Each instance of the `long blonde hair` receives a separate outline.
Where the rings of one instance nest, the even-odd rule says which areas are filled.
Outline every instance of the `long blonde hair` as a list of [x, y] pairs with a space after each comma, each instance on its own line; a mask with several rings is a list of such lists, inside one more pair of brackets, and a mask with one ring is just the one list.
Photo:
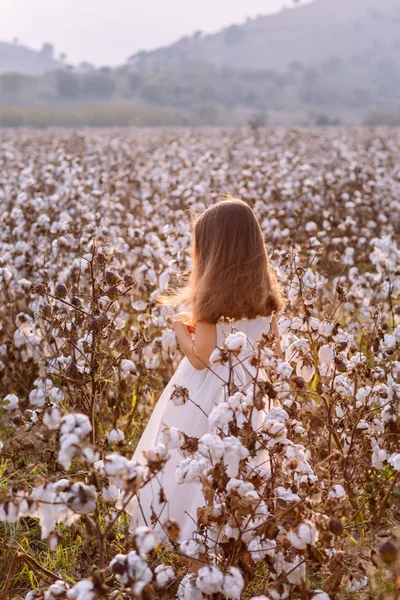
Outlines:
[[270, 266], [261, 228], [251, 208], [243, 201], [233, 198], [227, 198], [211, 206], [193, 221], [192, 269], [188, 285], [174, 293], [162, 296], [160, 300], [163, 304], [172, 305], [185, 301], [191, 308], [193, 322], [204, 322], [215, 323], [222, 317], [238, 320], [245, 318], [250, 319], [260, 316], [267, 316], [283, 307], [283, 299], [273, 270]]

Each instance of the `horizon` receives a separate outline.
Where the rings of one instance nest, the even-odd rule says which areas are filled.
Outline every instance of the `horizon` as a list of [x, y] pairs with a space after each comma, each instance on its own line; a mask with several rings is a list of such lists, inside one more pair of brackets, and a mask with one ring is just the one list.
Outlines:
[[[294, 8], [292, 0], [248, 0], [244, 8], [241, 0], [220, 0], [217, 7], [214, 0], [204, 0], [189, 7], [186, 0], [171, 0], [166, 11], [162, 0], [148, 0], [145, 10], [142, 5], [136, 7], [132, 0], [114, 0], [111, 6], [107, 0], [84, 0], [79, 4], [80, 12], [78, 19], [76, 14], [77, 0], [58, 0], [56, 11], [52, 0], [36, 0], [34, 6], [31, 0], [2, 0], [0, 11], [0, 41], [10, 43], [17, 40], [20, 45], [39, 51], [44, 43], [50, 43], [55, 48], [55, 57], [66, 54], [66, 63], [76, 65], [82, 62], [89, 62], [97, 67], [106, 66], [116, 66], [124, 63], [128, 58], [141, 50], [151, 50], [172, 44], [181, 38], [200, 30], [205, 34], [212, 34], [230, 25], [245, 22], [247, 18], [277, 13], [284, 8]], [[315, 0], [301, 0], [298, 5], [307, 4]], [[112, 22], [113, 15], [117, 15], [116, 23]], [[75, 38], [71, 43], [71, 36]], [[131, 43], [131, 35], [134, 39]]]

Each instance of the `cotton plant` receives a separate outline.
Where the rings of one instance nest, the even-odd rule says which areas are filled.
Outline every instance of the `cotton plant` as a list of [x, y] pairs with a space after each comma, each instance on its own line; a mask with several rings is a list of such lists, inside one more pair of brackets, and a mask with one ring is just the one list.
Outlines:
[[[208, 584], [222, 597], [287, 598], [303, 593], [316, 600], [328, 600], [339, 594], [373, 593], [375, 564], [368, 563], [367, 573], [355, 562], [348, 535], [359, 539], [361, 511], [379, 567], [393, 586], [398, 579], [399, 557], [397, 534], [382, 542], [372, 534], [391, 522], [400, 463], [397, 424], [400, 405], [400, 328], [397, 300], [399, 292], [399, 222], [398, 136], [334, 130], [321, 133], [274, 132], [254, 138], [250, 132], [155, 132], [153, 140], [144, 132], [41, 132], [1, 133], [0, 308], [0, 442], [6, 482], [0, 500], [0, 520], [15, 533], [15, 545], [5, 548], [7, 568], [23, 542], [25, 522], [36, 523], [51, 554], [64, 543], [61, 530], [83, 533], [67, 581], [56, 581], [46, 589], [28, 592], [30, 598], [84, 598], [142, 594], [197, 600], [210, 597]], [[208, 415], [209, 435], [201, 440], [187, 440], [177, 428], [165, 426], [155, 447], [148, 450], [147, 465], [131, 461], [135, 441], [180, 357], [172, 331], [172, 311], [158, 305], [157, 299], [190, 265], [190, 228], [188, 216], [214, 200], [213, 191], [234, 190], [253, 207], [260, 222], [277, 276], [289, 302], [278, 319], [283, 356], [278, 357], [264, 339], [253, 351], [254, 372], [262, 367], [267, 377], [246, 389], [231, 385]], [[172, 452], [178, 452], [177, 486], [203, 485], [205, 501], [193, 538], [181, 539], [178, 523], [168, 523], [169, 543], [166, 562], [162, 545], [151, 547], [158, 534], [145, 531], [123, 537], [128, 523], [122, 507], [156, 477]], [[210, 367], [219, 373], [240, 362], [245, 343], [244, 336], [233, 331], [211, 356]], [[178, 409], [191, 400], [185, 388], [174, 390], [172, 401]], [[249, 582], [256, 569], [269, 574], [253, 588]], [[169, 564], [170, 553], [185, 565], [184, 570]], [[199, 574], [184, 571], [197, 559]], [[96, 571], [92, 573], [84, 562], [89, 554]], [[260, 423], [252, 420], [256, 410], [264, 414]], [[118, 550], [109, 540], [120, 540]]]

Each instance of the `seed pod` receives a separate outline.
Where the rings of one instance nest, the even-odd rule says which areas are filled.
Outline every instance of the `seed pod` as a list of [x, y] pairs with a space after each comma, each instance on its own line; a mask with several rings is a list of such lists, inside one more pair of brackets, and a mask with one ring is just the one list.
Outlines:
[[124, 277], [124, 284], [128, 287], [132, 286], [135, 284], [135, 280], [134, 279], [131, 275], [125, 274]]
[[105, 280], [107, 284], [111, 286], [115, 286], [120, 280], [120, 279], [117, 274], [111, 271], [106, 271], [105, 274]]
[[46, 293], [47, 289], [45, 285], [41, 283], [42, 284], [40, 284], [33, 286], [32, 287], [32, 291], [38, 295], [40, 296], [44, 296]]
[[55, 295], [58, 299], [62, 299], [66, 297], [67, 295], [67, 289], [65, 285], [61, 283], [58, 283], [55, 288]]
[[120, 295], [119, 291], [117, 287], [112, 287], [107, 291], [106, 296], [111, 300], [116, 300], [119, 296]]
[[164, 525], [165, 529], [170, 537], [174, 538], [178, 538], [180, 534], [180, 527], [178, 521], [175, 519], [171, 518], [166, 521]]
[[94, 317], [90, 319], [89, 325], [89, 329], [92, 331], [99, 331], [100, 327], [99, 320]]
[[66, 375], [70, 378], [75, 380], [79, 378], [80, 373], [79, 370], [77, 366], [74, 362], [71, 362], [68, 366], [66, 370]]
[[388, 540], [382, 544], [379, 548], [379, 553], [382, 559], [385, 564], [392, 564], [396, 562], [399, 556], [399, 549], [393, 540]]
[[68, 344], [64, 344], [60, 349], [61, 354], [65, 357], [69, 357], [70, 355], [70, 350], [68, 346]]
[[343, 524], [340, 520], [336, 519], [331, 519], [329, 523], [330, 532], [337, 536], [342, 534], [344, 530], [344, 528]]
[[53, 310], [50, 304], [45, 304], [41, 309], [40, 313], [43, 318], [50, 320], [53, 318]]
[[130, 344], [127, 338], [125, 337], [121, 337], [116, 344], [116, 346], [115, 346], [118, 351], [123, 353], [128, 352], [130, 348]]
[[77, 296], [73, 296], [71, 299], [71, 303], [77, 308], [81, 308], [82, 304], [82, 303], [81, 299]]
[[25, 424], [25, 422], [21, 415], [16, 415], [12, 418], [12, 422], [14, 426], [18, 428], [21, 427]]
[[98, 318], [98, 322], [101, 328], [102, 328], [106, 327], [109, 323], [109, 319], [105, 313], [103, 312], [101, 312]]
[[105, 264], [106, 260], [106, 257], [104, 253], [100, 251], [96, 254], [95, 259], [99, 264]]
[[295, 377], [293, 380], [294, 383], [297, 388], [302, 389], [305, 387], [305, 382], [303, 378], [301, 377]]

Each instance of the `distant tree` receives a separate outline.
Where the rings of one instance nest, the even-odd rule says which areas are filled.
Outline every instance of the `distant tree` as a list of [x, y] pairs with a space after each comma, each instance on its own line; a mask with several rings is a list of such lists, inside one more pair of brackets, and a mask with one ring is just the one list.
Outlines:
[[249, 119], [248, 124], [248, 125], [254, 134], [257, 134], [260, 128], [266, 126], [266, 125], [268, 121], [268, 117], [267, 113], [256, 113], [253, 117]]
[[96, 70], [95, 69], [95, 67], [90, 63], [86, 61], [83, 61], [79, 63], [78, 67], [79, 71], [87, 72]]
[[136, 91], [140, 88], [143, 83], [144, 79], [144, 75], [142, 73], [138, 72], [130, 72], [128, 76], [128, 81], [130, 90], [135, 92]]
[[315, 125], [320, 126], [339, 126], [341, 123], [340, 119], [333, 117], [335, 118], [329, 117], [329, 116], [325, 114], [320, 114], [315, 120]]
[[19, 74], [15, 73], [8, 73], [1, 76], [0, 81], [0, 89], [5, 95], [12, 96], [16, 95], [21, 90], [23, 77]]
[[385, 126], [396, 127], [400, 126], [400, 112], [397, 110], [378, 110], [368, 114], [364, 121], [364, 125], [371, 126]]
[[57, 94], [64, 98], [78, 98], [81, 92], [79, 82], [77, 76], [68, 71], [61, 70], [56, 73], [56, 80]]
[[53, 59], [54, 57], [54, 48], [52, 44], [48, 43], [44, 43], [40, 51], [40, 54], [44, 57], [48, 59]]
[[230, 45], [234, 45], [240, 43], [245, 37], [245, 33], [242, 26], [237, 25], [233, 25], [229, 27], [224, 31], [224, 42]]
[[159, 105], [163, 103], [164, 94], [163, 89], [159, 84], [155, 83], [148, 83], [145, 85], [143, 85], [140, 92], [142, 97], [147, 101], [153, 104]]
[[67, 54], [65, 53], [60, 53], [59, 58], [60, 62], [64, 63], [65, 62], [67, 58]]
[[291, 61], [289, 65], [289, 70], [295, 72], [304, 70], [305, 66], [304, 65], [301, 61], [297, 60], [293, 60], [295, 61]]
[[149, 53], [148, 52], [144, 50], [140, 50], [135, 54], [129, 57], [127, 61], [129, 65], [135, 65], [141, 62], [146, 58]]
[[93, 97], [103, 98], [107, 98], [111, 96], [115, 90], [116, 85], [113, 79], [110, 74], [101, 71], [97, 71], [93, 73], [89, 73], [85, 76], [83, 86], [85, 95]]
[[340, 57], [334, 56], [323, 63], [322, 68], [323, 72], [324, 72], [331, 75], [336, 75], [340, 74], [343, 70], [344, 66], [343, 60]]
[[302, 79], [299, 90], [300, 99], [307, 104], [312, 103], [314, 99], [315, 95], [315, 90], [317, 82], [319, 78], [319, 73], [317, 69], [309, 67], [304, 70], [302, 75]]

